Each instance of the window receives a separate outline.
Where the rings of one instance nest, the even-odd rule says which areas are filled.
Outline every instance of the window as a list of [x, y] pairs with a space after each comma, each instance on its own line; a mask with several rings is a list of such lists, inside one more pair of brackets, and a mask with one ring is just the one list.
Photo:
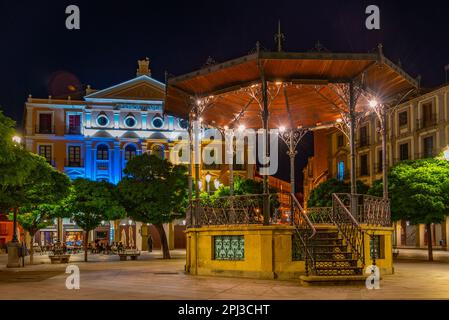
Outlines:
[[178, 123], [180, 128], [185, 129], [189, 128], [188, 127], [188, 121], [184, 119], [178, 119]]
[[364, 126], [360, 128], [360, 147], [363, 147], [368, 145], [369, 144], [368, 139], [368, 127], [366, 126]]
[[344, 138], [343, 134], [339, 134], [337, 137], [337, 147], [340, 148], [344, 146]]
[[430, 102], [422, 105], [422, 119], [423, 123], [422, 127], [426, 127], [431, 126], [433, 125], [435, 121], [434, 120], [435, 118], [433, 114], [432, 113], [432, 103]]
[[409, 158], [409, 145], [408, 143], [404, 143], [399, 146], [400, 148], [400, 159], [401, 161], [410, 159]]
[[434, 156], [434, 141], [433, 136], [430, 136], [423, 139], [424, 154], [423, 152], [424, 159], [425, 158], [430, 158]]
[[339, 161], [337, 167], [337, 179], [341, 181], [345, 180], [344, 179], [345, 171], [345, 166], [344, 161]]
[[244, 260], [244, 236], [213, 236], [214, 246], [214, 260]]
[[163, 127], [164, 123], [164, 120], [159, 116], [155, 116], [152, 121], [152, 123], [153, 127], [158, 128], [158, 129]]
[[81, 132], [81, 115], [69, 115], [68, 118], [68, 124], [67, 133], [70, 134], [80, 134]]
[[377, 172], [382, 172], [383, 170], [383, 154], [382, 150], [379, 150], [378, 153], [378, 161]]
[[40, 145], [38, 151], [39, 156], [46, 158], [47, 162], [50, 163], [52, 162], [52, 146], [50, 145]]
[[361, 168], [360, 173], [361, 176], [365, 176], [369, 175], [368, 159], [368, 155], [366, 154], [362, 155], [360, 157]]
[[407, 126], [408, 122], [408, 112], [406, 111], [404, 111], [399, 113], [399, 125], [400, 127]]
[[103, 127], [107, 126], [109, 123], [109, 118], [103, 113], [98, 116], [96, 122], [97, 120], [97, 125]]
[[128, 161], [130, 160], [136, 156], [136, 147], [132, 145], [129, 145], [125, 147], [125, 160]]
[[383, 259], [384, 257], [384, 253], [382, 249], [383, 248], [384, 240], [384, 236], [378, 235], [372, 235], [374, 236], [370, 236], [370, 255], [371, 259]]
[[108, 146], [102, 144], [97, 147], [97, 160], [108, 160], [109, 158], [109, 150]]
[[125, 118], [125, 122], [124, 120], [126, 126], [130, 128], [132, 128], [136, 126], [137, 122], [134, 116], [133, 115], [129, 115]]
[[40, 113], [39, 116], [39, 124], [38, 133], [46, 134], [50, 134], [53, 133], [52, 118], [52, 114], [50, 113]]
[[164, 147], [161, 145], [154, 145], [152, 148], [152, 154], [155, 155], [161, 159], [163, 159], [165, 158]]
[[79, 146], [69, 146], [68, 149], [68, 161], [67, 165], [70, 167], [81, 167], [81, 147]]

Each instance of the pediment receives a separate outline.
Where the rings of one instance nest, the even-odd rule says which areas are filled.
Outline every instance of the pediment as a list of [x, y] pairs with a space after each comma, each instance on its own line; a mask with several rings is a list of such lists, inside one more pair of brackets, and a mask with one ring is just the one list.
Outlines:
[[163, 100], [165, 96], [165, 85], [162, 83], [148, 76], [143, 75], [126, 82], [90, 94], [85, 97], [86, 101], [105, 100], [103, 99], [110, 100]]

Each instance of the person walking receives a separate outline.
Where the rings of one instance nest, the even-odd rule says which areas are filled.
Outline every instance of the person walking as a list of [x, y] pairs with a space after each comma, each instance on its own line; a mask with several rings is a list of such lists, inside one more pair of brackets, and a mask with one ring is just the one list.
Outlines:
[[148, 235], [147, 243], [148, 245], [148, 252], [152, 252], [153, 244], [153, 240], [151, 235]]

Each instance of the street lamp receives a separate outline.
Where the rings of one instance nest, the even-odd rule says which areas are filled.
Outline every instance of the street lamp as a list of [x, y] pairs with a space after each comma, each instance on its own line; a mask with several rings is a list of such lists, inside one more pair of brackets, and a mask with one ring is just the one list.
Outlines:
[[245, 125], [240, 125], [238, 129], [240, 132], [243, 132], [245, 129], [246, 128]]
[[210, 193], [210, 186], [211, 176], [208, 172], [205, 177], [205, 179], [207, 183], [207, 193]]
[[214, 186], [216, 190], [218, 190], [220, 186], [220, 181], [217, 179], [215, 179], [214, 182]]
[[130, 224], [131, 226], [133, 222], [130, 218], [128, 221], [129, 226]]
[[198, 181], [198, 184], [199, 190], [202, 190], [202, 181]]
[[15, 144], [21, 144], [22, 139], [21, 138], [20, 136], [14, 136], [13, 135], [12, 140]]
[[378, 104], [377, 100], [376, 99], [372, 99], [369, 101], [369, 105], [371, 108], [375, 108]]

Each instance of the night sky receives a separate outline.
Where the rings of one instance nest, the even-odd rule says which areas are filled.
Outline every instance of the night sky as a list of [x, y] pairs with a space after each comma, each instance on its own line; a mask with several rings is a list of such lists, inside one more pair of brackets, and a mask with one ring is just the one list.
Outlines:
[[[179, 75], [202, 67], [210, 55], [217, 63], [243, 55], [255, 48], [256, 41], [260, 41], [264, 48], [275, 49], [274, 36], [279, 18], [286, 36], [285, 51], [307, 51], [313, 48], [318, 40], [331, 52], [368, 52], [375, 48], [379, 42], [383, 43], [385, 55], [395, 62], [401, 61], [403, 68], [413, 76], [422, 75], [422, 86], [430, 87], [440, 85], [444, 82], [444, 66], [449, 64], [449, 1], [421, 1], [419, 5], [411, 1], [301, 1], [297, 0], [285, 1], [133, 1], [72, 1], [10, 1], [0, 0], [0, 105], [6, 114], [16, 120], [21, 125], [24, 103], [29, 93], [36, 97], [47, 97], [49, 93], [56, 96], [61, 89], [60, 79], [73, 82], [74, 87], [90, 84], [94, 89], [101, 89], [130, 79], [135, 76], [137, 58], [150, 57], [153, 78], [163, 81], [165, 70], [174, 75]], [[371, 4], [379, 5], [381, 17], [381, 31], [370, 31], [365, 28], [365, 8]], [[81, 13], [81, 30], [66, 30], [65, 25], [65, 8], [72, 4], [79, 5]], [[309, 150], [307, 145], [300, 148]]]

